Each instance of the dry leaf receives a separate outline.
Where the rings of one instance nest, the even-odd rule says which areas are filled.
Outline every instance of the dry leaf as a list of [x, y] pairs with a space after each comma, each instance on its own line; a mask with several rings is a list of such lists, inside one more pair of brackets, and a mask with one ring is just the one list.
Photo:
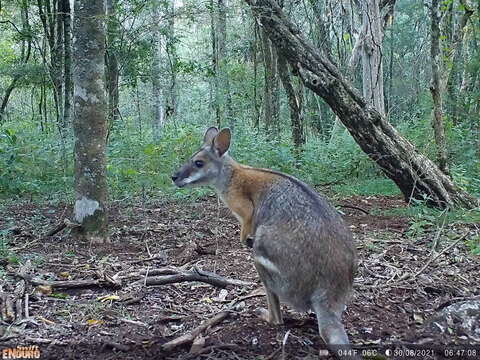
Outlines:
[[70, 278], [70, 276], [69, 272], [65, 272], [67, 271], [63, 272], [60, 272], [59, 275], [61, 278], [68, 279]]
[[98, 297], [97, 300], [101, 302], [113, 301], [117, 301], [121, 298], [117, 295], [105, 295], [107, 296]]
[[49, 295], [53, 293], [53, 289], [52, 286], [46, 285], [37, 285], [35, 289], [35, 293], [38, 295]]
[[103, 320], [93, 319], [89, 319], [88, 321], [87, 319], [87, 324], [91, 326], [100, 325], [104, 324], [104, 321]]

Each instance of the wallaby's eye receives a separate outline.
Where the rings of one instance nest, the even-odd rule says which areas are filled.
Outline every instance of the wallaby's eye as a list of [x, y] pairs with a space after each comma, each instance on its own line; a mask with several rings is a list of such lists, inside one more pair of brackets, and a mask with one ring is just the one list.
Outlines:
[[204, 162], [201, 160], [196, 160], [194, 163], [197, 168], [202, 168], [204, 166]]

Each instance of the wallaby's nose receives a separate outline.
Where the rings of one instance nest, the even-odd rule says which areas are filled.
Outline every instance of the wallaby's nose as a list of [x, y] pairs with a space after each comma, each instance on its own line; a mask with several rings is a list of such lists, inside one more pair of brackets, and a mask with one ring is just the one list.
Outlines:
[[178, 178], [179, 177], [175, 175], [174, 174], [171, 178], [174, 183]]

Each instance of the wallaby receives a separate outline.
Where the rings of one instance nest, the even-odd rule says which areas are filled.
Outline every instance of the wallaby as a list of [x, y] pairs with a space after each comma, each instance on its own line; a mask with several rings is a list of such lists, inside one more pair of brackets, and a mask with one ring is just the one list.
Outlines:
[[270, 324], [283, 324], [279, 300], [286, 302], [299, 311], [313, 310], [317, 316], [319, 333], [329, 348], [340, 357], [353, 358], [346, 332], [341, 322], [341, 316], [351, 291], [356, 265], [356, 252], [351, 235], [335, 208], [309, 186], [294, 177], [272, 170], [250, 167], [239, 164], [228, 155], [232, 135], [228, 128], [220, 130], [212, 126], [205, 133], [202, 146], [179, 171], [171, 177], [178, 187], [205, 185], [213, 185], [222, 201], [230, 208], [241, 224], [240, 240], [246, 244], [252, 239], [254, 263], [266, 290], [268, 310], [260, 313]]

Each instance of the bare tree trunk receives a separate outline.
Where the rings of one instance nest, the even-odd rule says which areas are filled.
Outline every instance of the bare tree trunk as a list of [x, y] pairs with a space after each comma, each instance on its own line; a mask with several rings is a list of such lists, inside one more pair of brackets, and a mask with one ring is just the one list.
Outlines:
[[214, 74], [212, 104], [215, 112], [216, 122], [219, 127], [226, 123], [233, 128], [234, 120], [232, 108], [232, 101], [230, 91], [230, 82], [228, 76], [228, 60], [226, 47], [227, 25], [227, 20], [226, 16], [227, 10], [227, 0], [218, 0], [215, 2], [211, 0], [210, 3], [212, 52], [212, 65]]
[[216, 5], [214, 0], [210, 0], [210, 15], [211, 25], [210, 29], [211, 33], [212, 51], [212, 62], [213, 78], [211, 82], [212, 95], [211, 98], [211, 106], [213, 111], [214, 111], [216, 123], [219, 128], [222, 126], [222, 120], [220, 104], [220, 94], [219, 75], [220, 71], [219, 66], [217, 43], [216, 23]]
[[254, 78], [253, 99], [254, 119], [253, 123], [255, 128], [259, 129], [260, 117], [260, 111], [258, 101], [257, 87], [258, 81], [258, 42], [258, 33], [259, 31], [257, 22], [254, 19], [253, 26], [254, 37], [253, 48], [253, 60]]
[[168, 82], [166, 90], [166, 100], [165, 98], [166, 106], [165, 122], [175, 121], [177, 109], [177, 91], [176, 74], [177, 54], [175, 42], [175, 1], [165, 2], [165, 12], [167, 15], [166, 44], [166, 51], [168, 59]]
[[115, 49], [115, 45], [118, 29], [118, 20], [116, 19], [115, 8], [115, 2], [112, 0], [106, 0], [107, 26], [106, 70], [106, 83], [108, 103], [108, 114], [109, 130], [118, 121], [119, 117], [119, 64]]
[[48, 68], [53, 87], [53, 94], [55, 105], [55, 112], [57, 120], [57, 125], [63, 136], [63, 82], [63, 61], [64, 57], [63, 50], [63, 25], [62, 21], [59, 21], [58, 4], [59, 0], [53, 0], [53, 4], [50, 0], [37, 0], [40, 18], [42, 23], [45, 35], [48, 41], [49, 49], [49, 59]]
[[440, 4], [441, 0], [432, 0], [430, 11], [431, 19], [431, 55], [432, 77], [430, 88], [433, 101], [433, 114], [432, 123], [437, 151], [437, 158], [439, 169], [446, 174], [448, 174], [448, 162], [447, 147], [443, 119], [443, 89], [440, 72], [441, 66], [440, 37]]
[[303, 85], [295, 86], [291, 77], [287, 62], [283, 56], [278, 56], [278, 65], [279, 75], [287, 95], [290, 111], [292, 135], [295, 148], [298, 150], [305, 144], [304, 123], [304, 104]]
[[[459, 57], [462, 47], [464, 35], [464, 29], [473, 12], [467, 5], [467, 3], [463, 0], [463, 14], [458, 22], [457, 26], [453, 29], [453, 11], [451, 8], [452, 4], [445, 10], [440, 10], [445, 6], [441, 0], [433, 0], [430, 8], [431, 22], [431, 55], [432, 77], [430, 88], [433, 101], [433, 110], [432, 123], [437, 151], [437, 159], [439, 168], [446, 174], [449, 174], [448, 159], [447, 140], [445, 134], [443, 115], [444, 111], [444, 98], [449, 82], [454, 81], [449, 78], [454, 77], [459, 65]], [[443, 30], [443, 35], [441, 26], [442, 22], [444, 23]], [[452, 101], [457, 101], [455, 96]]]
[[57, 119], [61, 133], [66, 128], [64, 117], [64, 58], [65, 60], [64, 51], [64, 35], [63, 6], [62, 8], [63, 0], [54, 0], [54, 7], [55, 11], [54, 18], [56, 30], [55, 31], [56, 36], [55, 39], [55, 49], [50, 53], [53, 57], [51, 60], [52, 68], [54, 71], [54, 81], [57, 94], [57, 101], [58, 115]]
[[472, 208], [480, 205], [479, 201], [455, 185], [433, 162], [423, 155], [373, 108], [366, 101], [358, 92], [340, 73], [335, 65], [321, 52], [315, 51], [305, 40], [296, 26], [289, 21], [274, 0], [245, 0], [250, 4], [254, 14], [264, 27], [265, 31], [281, 53], [298, 72], [304, 84], [324, 99], [336, 114], [365, 153], [378, 164], [384, 173], [395, 182], [408, 202], [412, 199], [426, 200], [432, 205], [443, 208], [450, 206], [461, 206]]
[[73, 85], [72, 80], [72, 52], [71, 41], [72, 37], [71, 24], [71, 15], [70, 0], [62, 0], [64, 13], [63, 18], [64, 46], [64, 92], [64, 108], [63, 123], [67, 126], [71, 126], [72, 110]]
[[74, 120], [73, 125], [75, 140], [75, 200], [74, 213], [75, 221], [82, 226], [74, 233], [78, 237], [94, 243], [109, 242], [107, 210], [106, 149], [107, 121], [104, 77], [105, 73], [105, 1], [75, 0], [74, 5], [75, 16], [74, 23], [74, 30], [75, 36], [73, 49], [75, 62], [74, 81]]
[[230, 91], [230, 83], [228, 73], [228, 61], [226, 44], [227, 28], [227, 20], [226, 16], [227, 12], [227, 0], [218, 0], [218, 17], [216, 33], [217, 33], [217, 58], [219, 71], [218, 75], [220, 88], [220, 100], [221, 122], [227, 124], [234, 129], [235, 119], [232, 113], [232, 101]]
[[162, 79], [165, 75], [162, 68], [162, 61], [164, 57], [164, 39], [159, 22], [161, 15], [160, 8], [161, 4], [159, 0], [154, 4], [153, 19], [154, 23], [153, 32], [154, 49], [153, 54], [152, 73], [151, 73], [153, 96], [153, 116], [152, 123], [153, 137], [155, 142], [158, 142], [160, 138], [161, 132], [165, 122], [165, 112], [163, 88], [162, 83]]
[[383, 116], [385, 115], [383, 66], [383, 59], [382, 46], [383, 40], [382, 19], [380, 15], [379, 0], [362, 0], [362, 16], [363, 28], [365, 32], [363, 36], [363, 43], [361, 49], [362, 65], [363, 97]]
[[266, 130], [271, 132], [272, 135], [276, 135], [279, 130], [279, 88], [278, 65], [278, 59], [275, 47], [274, 46], [263, 28], [260, 32], [262, 40], [262, 48], [264, 67], [264, 80], [263, 111], [264, 125]]

